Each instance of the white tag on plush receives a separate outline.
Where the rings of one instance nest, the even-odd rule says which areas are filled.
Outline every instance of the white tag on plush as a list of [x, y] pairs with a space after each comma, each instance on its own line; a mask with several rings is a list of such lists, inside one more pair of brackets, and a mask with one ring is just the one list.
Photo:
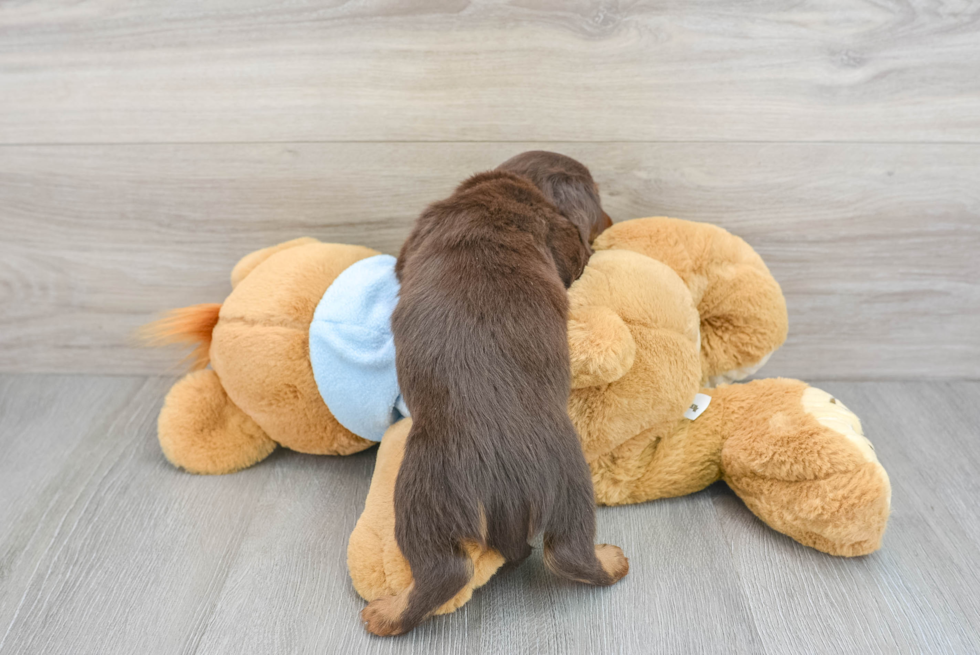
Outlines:
[[684, 413], [684, 417], [690, 420], [695, 420], [704, 412], [710, 403], [711, 397], [705, 394], [697, 393], [691, 405]]

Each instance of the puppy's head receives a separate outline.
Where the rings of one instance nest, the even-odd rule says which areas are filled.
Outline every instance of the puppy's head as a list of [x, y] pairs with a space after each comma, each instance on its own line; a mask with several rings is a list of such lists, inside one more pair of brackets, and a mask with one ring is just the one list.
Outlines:
[[507, 171], [529, 179], [557, 208], [559, 212], [576, 227], [587, 249], [599, 234], [612, 225], [611, 219], [602, 209], [597, 187], [587, 167], [572, 158], [557, 153], [545, 151], [528, 151], [511, 158], [499, 166], [496, 170]]

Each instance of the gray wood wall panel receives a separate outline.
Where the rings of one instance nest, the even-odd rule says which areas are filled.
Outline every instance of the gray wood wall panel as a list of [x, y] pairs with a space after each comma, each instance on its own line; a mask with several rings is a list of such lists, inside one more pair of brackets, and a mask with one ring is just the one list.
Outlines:
[[6, 2], [0, 14], [0, 86], [3, 90], [0, 137], [2, 143], [465, 140], [926, 141], [980, 141], [980, 58], [976, 57], [980, 10], [977, 3], [813, 0], [791, 3], [768, 0], [733, 5], [726, 0], [663, 3], [532, 0], [504, 3], [466, 0], [266, 3], [233, 0], [152, 2]]
[[381, 640], [365, 634], [356, 614], [364, 605], [351, 587], [345, 567], [346, 539], [362, 508], [373, 465], [373, 450], [350, 457], [316, 457], [281, 451], [250, 470], [227, 476], [197, 477], [172, 468], [158, 451], [154, 419], [172, 378], [0, 375], [0, 499], [0, 537], [0, 655], [31, 653], [342, 653], [485, 654], [674, 653], [970, 653], [980, 651], [980, 579], [974, 563], [980, 558], [980, 509], [975, 471], [980, 464], [980, 382], [832, 382], [820, 384], [858, 413], [893, 484], [893, 512], [881, 551], [856, 559], [834, 558], [809, 549], [767, 528], [721, 483], [687, 497], [598, 511], [598, 538], [621, 545], [631, 559], [631, 574], [614, 588], [596, 589], [559, 581], [546, 571], [538, 550], [520, 569], [492, 579], [461, 612], [431, 620], [403, 639]]
[[365, 244], [395, 254], [417, 214], [431, 200], [446, 196], [459, 180], [527, 148], [548, 147], [576, 156], [594, 168], [609, 212], [617, 220], [648, 215], [668, 215], [718, 224], [747, 239], [764, 257], [787, 294], [792, 336], [764, 372], [807, 378], [980, 378], [980, 144], [555, 143], [182, 144], [140, 145], [0, 146], [0, 371], [157, 373], [168, 370], [178, 358], [174, 353], [139, 349], [131, 342], [130, 333], [160, 310], [200, 302], [221, 301], [229, 290], [228, 275], [237, 258], [255, 249], [308, 233], [328, 241]]

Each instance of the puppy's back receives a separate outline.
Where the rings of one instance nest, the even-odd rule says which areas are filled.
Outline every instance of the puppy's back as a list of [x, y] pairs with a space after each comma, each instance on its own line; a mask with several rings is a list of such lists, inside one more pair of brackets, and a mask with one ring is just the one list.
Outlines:
[[624, 555], [615, 546], [595, 546], [594, 500], [590, 473], [566, 409], [570, 385], [566, 329], [567, 313], [566, 288], [580, 275], [589, 257], [588, 234], [557, 209], [528, 178], [500, 170], [478, 175], [463, 183], [453, 196], [426, 209], [403, 248], [395, 270], [401, 281], [400, 299], [392, 318], [399, 382], [413, 419], [395, 489], [395, 536], [415, 579], [407, 591], [373, 601], [361, 613], [368, 629], [376, 634], [400, 634], [413, 628], [465, 586], [473, 570], [463, 545], [470, 541], [499, 551], [509, 563], [519, 562], [530, 554], [529, 538], [543, 530], [545, 563], [557, 575], [588, 584], [612, 584], [629, 570]]
[[[425, 212], [400, 257], [401, 299], [392, 319], [400, 384], [414, 422], [406, 447], [406, 459], [399, 476], [396, 502], [407, 506], [440, 508], [438, 516], [419, 516], [403, 523], [400, 529], [465, 535], [509, 551], [524, 551], [529, 534], [539, 528], [557, 487], [562, 485], [563, 452], [580, 448], [576, 439], [570, 441], [566, 405], [570, 386], [566, 330], [567, 295], [549, 242], [580, 241], [572, 225], [562, 234], [563, 219], [533, 186], [510, 173], [490, 173], [469, 180], [449, 200], [434, 204]], [[449, 518], [449, 525], [436, 527], [441, 518]], [[573, 261], [565, 269], [585, 265]]]

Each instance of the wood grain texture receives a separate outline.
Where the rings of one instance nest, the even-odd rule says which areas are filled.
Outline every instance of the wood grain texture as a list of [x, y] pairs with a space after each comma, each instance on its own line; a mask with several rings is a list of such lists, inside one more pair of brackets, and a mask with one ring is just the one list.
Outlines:
[[617, 220], [646, 215], [665, 215], [715, 223], [745, 238], [765, 258], [787, 295], [791, 324], [790, 339], [763, 373], [808, 378], [980, 378], [980, 202], [980, 145], [854, 144], [256, 144], [0, 147], [0, 371], [160, 373], [180, 358], [171, 352], [139, 350], [131, 341], [131, 331], [163, 310], [200, 302], [221, 301], [229, 291], [228, 274], [238, 258], [256, 249], [306, 234], [328, 241], [358, 243], [395, 254], [417, 215], [428, 202], [447, 195], [459, 180], [525, 149], [546, 146], [579, 158], [595, 170], [608, 211]]
[[[653, 643], [657, 652], [727, 652], [719, 644], [744, 652], [758, 652], [761, 643], [749, 619], [749, 610], [736, 577], [727, 567], [727, 549], [721, 537], [709, 498], [692, 499], [691, 503], [665, 503], [655, 508], [635, 507], [601, 512], [598, 539], [621, 545], [640, 574], [615, 588], [595, 589], [563, 582], [546, 572], [539, 549], [526, 566], [492, 581], [457, 616], [435, 619], [390, 645], [365, 634], [357, 614], [364, 605], [346, 580], [346, 537], [362, 507], [369, 467], [351, 468], [346, 460], [326, 469], [319, 462], [308, 465], [320, 472], [304, 474], [307, 465], [282, 458], [277, 462], [279, 486], [269, 486], [259, 511], [273, 515], [243, 547], [199, 647], [203, 653], [319, 653], [327, 643], [338, 653], [371, 652], [375, 649], [395, 653], [563, 653], [644, 652]], [[709, 612], [716, 620], [696, 632], [689, 629], [688, 617]], [[662, 552], [682, 552], [679, 562], [662, 559]], [[662, 580], [658, 590], [651, 581]], [[326, 494], [324, 484], [335, 490]]]
[[[235, 488], [218, 479], [196, 478], [195, 485], [163, 459], [155, 438], [156, 413], [171, 380], [21, 377], [3, 379], [4, 414], [0, 414], [0, 439], [5, 451], [23, 442], [49, 446], [32, 454], [40, 461], [29, 464], [38, 491], [24, 498], [18, 519], [0, 524], [0, 551], [5, 570], [0, 599], [0, 654], [74, 652], [97, 653], [194, 653], [205, 620], [258, 506], [257, 501], [272, 469], [250, 469]], [[17, 462], [4, 459], [0, 475], [0, 494], [5, 498], [18, 491]], [[50, 432], [58, 421], [66, 424], [65, 430]], [[12, 423], [27, 426], [18, 432], [7, 429]], [[43, 405], [37, 401], [47, 395], [55, 396]], [[114, 389], [115, 395], [97, 402]]]
[[0, 143], [42, 143], [440, 140], [445, 141], [594, 140], [980, 141], [980, 61], [975, 52], [980, 33], [980, 6], [972, 2], [806, 0], [794, 3], [760, 0], [735, 6], [725, 0], [620, 3], [591, 0], [521, 0], [509, 2], [438, 0], [427, 2], [304, 0], [284, 4], [250, 0], [131, 2], [52, 0], [4, 4], [0, 10]]
[[154, 418], [170, 378], [0, 375], [0, 497], [14, 502], [0, 504], [0, 655], [34, 652], [139, 653], [425, 653], [704, 653], [965, 653], [980, 650], [978, 558], [980, 546], [977, 469], [980, 464], [980, 383], [836, 382], [821, 384], [860, 415], [893, 484], [893, 514], [882, 550], [864, 558], [838, 559], [807, 549], [762, 525], [722, 483], [688, 497], [598, 511], [599, 539], [621, 545], [631, 559], [631, 572], [621, 584], [608, 589], [589, 588], [554, 579], [544, 568], [539, 549], [520, 569], [493, 579], [460, 612], [428, 622], [405, 638], [383, 641], [365, 634], [357, 617], [362, 602], [351, 587], [345, 566], [346, 539], [363, 505], [374, 460], [373, 451], [342, 459], [279, 452], [253, 469], [229, 476], [201, 477], [174, 470], [162, 459], [154, 435]]
[[[89, 453], [88, 444], [97, 433], [113, 422], [121, 410], [134, 399], [144, 383], [143, 378], [52, 378], [40, 376], [0, 377], [0, 444], [3, 454], [0, 464], [0, 644], [19, 612], [37, 600], [26, 593], [32, 579], [45, 576], [42, 561], [58, 548], [53, 542], [57, 535], [70, 533], [73, 526], [65, 521], [67, 511], [82, 498], [65, 487], [85, 483], [94, 473], [88, 469], [77, 470], [72, 466], [79, 456]], [[91, 456], [83, 458], [91, 468], [95, 464]]]

